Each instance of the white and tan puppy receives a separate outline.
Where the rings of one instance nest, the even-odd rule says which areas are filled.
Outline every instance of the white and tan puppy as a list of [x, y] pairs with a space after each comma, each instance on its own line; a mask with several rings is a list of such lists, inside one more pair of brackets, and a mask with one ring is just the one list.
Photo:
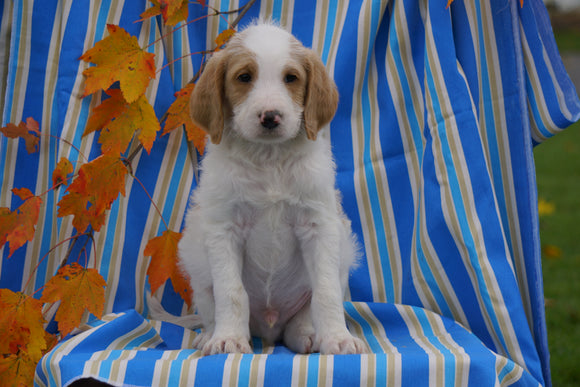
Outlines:
[[179, 245], [180, 266], [191, 278], [195, 304], [205, 329], [193, 343], [205, 353], [251, 352], [250, 334], [259, 336], [271, 342], [282, 339], [289, 348], [299, 353], [318, 352], [330, 354], [359, 353], [366, 350], [365, 343], [349, 334], [342, 304], [349, 271], [357, 256], [356, 241], [340, 203], [340, 196], [335, 189], [335, 168], [328, 139], [318, 133], [332, 118], [337, 108], [338, 94], [320, 59], [285, 30], [270, 24], [259, 23], [251, 26], [232, 38], [225, 49], [214, 54], [196, 85], [191, 98], [191, 112], [194, 122], [207, 131], [211, 140], [203, 161], [200, 182], [192, 197], [192, 206], [187, 215], [184, 235]]

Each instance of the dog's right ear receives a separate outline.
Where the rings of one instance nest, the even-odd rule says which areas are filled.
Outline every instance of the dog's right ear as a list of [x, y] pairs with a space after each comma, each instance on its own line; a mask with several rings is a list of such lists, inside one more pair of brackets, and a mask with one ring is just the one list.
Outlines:
[[190, 100], [190, 114], [194, 123], [209, 134], [212, 143], [217, 144], [221, 141], [224, 128], [224, 113], [225, 98], [224, 81], [226, 65], [226, 56], [223, 51], [219, 51], [211, 57], [202, 73], [193, 90]]

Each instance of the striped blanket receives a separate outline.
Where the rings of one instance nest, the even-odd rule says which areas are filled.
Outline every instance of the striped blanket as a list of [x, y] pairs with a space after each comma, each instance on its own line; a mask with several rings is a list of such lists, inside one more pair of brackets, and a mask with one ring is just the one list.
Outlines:
[[[532, 148], [580, 118], [580, 102], [558, 54], [542, 0], [525, 0], [453, 1], [449, 8], [446, 0], [257, 0], [240, 21], [240, 27], [258, 17], [277, 19], [304, 43], [319, 53], [338, 86], [341, 101], [330, 131], [337, 168], [337, 183], [347, 212], [364, 247], [364, 259], [351, 276], [345, 311], [351, 332], [367, 342], [373, 354], [357, 355], [296, 355], [281, 345], [267, 346], [255, 337], [253, 355], [232, 354], [203, 357], [190, 346], [196, 332], [163, 322], [149, 320], [146, 243], [166, 229], [141, 186], [128, 177], [125, 196], [115, 201], [100, 232], [89, 243], [75, 243], [70, 256], [97, 268], [106, 281], [105, 316], [98, 320], [87, 314], [83, 328], [49, 352], [36, 367], [36, 386], [63, 386], [88, 376], [117, 386], [256, 385], [384, 385], [394, 386], [509, 385], [550, 385], [550, 377], [541, 270], [536, 190]], [[214, 39], [237, 17], [237, 13], [200, 18], [212, 12], [196, 3], [189, 4], [189, 20], [201, 19], [169, 34], [160, 17], [134, 23], [151, 3], [141, 0], [0, 0], [0, 112], [3, 126], [33, 116], [43, 133], [38, 153], [28, 155], [23, 141], [0, 139], [0, 207], [13, 207], [16, 200], [10, 188], [27, 187], [38, 195], [50, 189], [52, 172], [61, 156], [77, 161], [80, 152], [94, 159], [101, 150], [94, 135], [82, 136], [90, 110], [99, 102], [99, 96], [81, 99], [85, 63], [77, 59], [105, 35], [107, 23], [120, 25], [139, 40], [141, 47], [151, 44], [157, 68], [170, 64], [157, 75], [146, 95], [160, 117], [201, 65], [202, 55], [182, 56], [215, 47]], [[158, 138], [150, 154], [139, 152], [133, 162], [133, 172], [148, 190], [171, 230], [180, 230], [191, 190], [195, 188], [198, 157], [191, 155], [183, 131]], [[0, 287], [31, 294], [55, 274], [70, 246], [65, 243], [49, 249], [75, 233], [71, 219], [57, 217], [57, 205], [65, 190], [46, 193], [35, 238], [8, 258], [8, 248], [2, 249]], [[187, 314], [187, 307], [168, 282], [153, 295], [171, 314]], [[246, 0], [207, 1], [214, 10], [225, 11], [243, 6]]]

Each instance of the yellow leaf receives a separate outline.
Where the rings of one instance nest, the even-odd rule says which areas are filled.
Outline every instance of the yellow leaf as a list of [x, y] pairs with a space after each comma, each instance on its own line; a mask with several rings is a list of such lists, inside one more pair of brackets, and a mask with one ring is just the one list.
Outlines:
[[538, 202], [538, 212], [540, 217], [550, 215], [554, 213], [555, 209], [555, 205], [551, 202], [547, 201], [542, 198], [540, 198]]
[[220, 47], [226, 43], [236, 32], [234, 29], [227, 29], [223, 31], [216, 37], [215, 42], [216, 43], [218, 47]]
[[52, 302], [61, 301], [60, 305], [55, 317], [60, 331], [63, 337], [69, 334], [74, 328], [78, 327], [85, 309], [87, 310], [98, 318], [102, 317], [104, 306], [104, 289], [106, 282], [96, 269], [86, 269], [77, 263], [73, 263], [58, 270], [57, 274], [46, 283], [41, 300], [43, 302]]
[[8, 289], [0, 289], [0, 324], [0, 355], [17, 354], [24, 351], [35, 361], [39, 361], [43, 352], [47, 347], [46, 340], [46, 334], [43, 327], [45, 321], [42, 315], [42, 302], [20, 292], [14, 292]]
[[155, 77], [155, 65], [154, 60], [155, 54], [144, 51], [139, 45], [137, 38], [132, 36], [119, 26], [109, 24], [107, 27], [109, 36], [96, 43], [94, 47], [85, 52], [79, 59], [96, 64], [82, 72], [86, 76], [83, 97], [91, 94], [101, 89], [106, 90], [116, 81], [120, 81], [120, 86], [123, 96], [128, 103], [132, 103], [144, 94], [151, 79]]

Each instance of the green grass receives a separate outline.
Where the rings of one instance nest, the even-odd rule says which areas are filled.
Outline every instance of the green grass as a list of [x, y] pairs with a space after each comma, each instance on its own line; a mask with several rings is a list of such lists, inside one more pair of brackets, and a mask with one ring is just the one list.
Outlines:
[[580, 368], [578, 364], [580, 357], [580, 229], [579, 225], [580, 213], [580, 123], [576, 123], [558, 135], [537, 147], [534, 151], [536, 166], [538, 190], [538, 197], [554, 204], [554, 213], [540, 217], [540, 234], [542, 246], [547, 250], [552, 246], [557, 247], [556, 254], [543, 253], [543, 269], [549, 346], [551, 355], [551, 365], [553, 386], [580, 386]]
[[580, 30], [576, 29], [571, 29], [559, 30], [555, 29], [554, 31], [556, 42], [560, 52], [576, 52], [580, 51]]

